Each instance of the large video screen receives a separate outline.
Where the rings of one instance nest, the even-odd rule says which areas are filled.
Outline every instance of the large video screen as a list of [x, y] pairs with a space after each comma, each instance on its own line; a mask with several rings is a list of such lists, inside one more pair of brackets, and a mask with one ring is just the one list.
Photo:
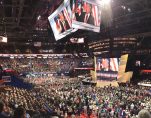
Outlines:
[[97, 79], [100, 80], [109, 80], [113, 81], [111, 80], [116, 80], [118, 75], [119, 62], [119, 58], [103, 58], [97, 57], [96, 60], [96, 67]]
[[95, 32], [99, 32], [100, 30], [101, 17], [101, 13], [100, 6], [97, 6], [100, 4], [96, 4], [96, 1], [92, 0], [73, 0], [72, 7], [72, 27], [77, 29], [81, 29], [90, 30]]
[[100, 0], [64, 0], [64, 1], [48, 18], [50, 25], [54, 34], [55, 39], [58, 40], [65, 37], [73, 32], [77, 31], [79, 29], [92, 31], [96, 32], [100, 32], [101, 16], [101, 5]]
[[90, 30], [95, 32], [99, 32], [100, 31], [101, 13], [100, 6], [97, 6], [100, 4], [97, 4], [96, 0], [72, 0], [72, 27], [77, 29], [81, 29]]
[[110, 70], [109, 69], [109, 59], [105, 58], [98, 58], [97, 61], [97, 70], [106, 71]]
[[76, 30], [72, 28], [72, 24], [71, 17], [72, 19], [72, 14], [70, 6], [70, 0], [64, 0], [64, 1], [55, 12], [48, 17], [48, 19], [50, 23], [50, 25], [52, 29], [56, 40], [58, 40], [75, 31], [76, 31]]

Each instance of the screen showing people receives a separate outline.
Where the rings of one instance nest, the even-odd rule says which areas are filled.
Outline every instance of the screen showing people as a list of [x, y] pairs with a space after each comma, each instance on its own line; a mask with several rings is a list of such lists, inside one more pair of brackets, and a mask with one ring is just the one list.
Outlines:
[[99, 32], [100, 28], [99, 30], [100, 24], [100, 13], [101, 13], [99, 9], [99, 6], [98, 6], [92, 2], [91, 3], [87, 1], [79, 0], [73, 0], [72, 9], [72, 27], [80, 29], [85, 29], [94, 31]]
[[110, 69], [111, 71], [115, 71], [118, 72], [119, 68], [119, 58], [110, 58]]
[[119, 63], [119, 58], [98, 58], [97, 61], [97, 70], [106, 71], [118, 71]]
[[64, 14], [66, 12], [62, 11], [54, 18], [56, 24], [56, 28], [59, 34], [60, 34], [68, 30], [69, 29], [70, 29], [69, 21], [67, 20]]
[[73, 8], [73, 13], [76, 14], [72, 16], [74, 16], [73, 19], [74, 20], [81, 22], [87, 23], [94, 24], [94, 17], [92, 13], [92, 4], [87, 3], [83, 1], [78, 0], [77, 2], [76, 0], [76, 6], [74, 10]]
[[99, 80], [115, 80], [117, 78], [118, 74], [119, 60], [119, 58], [97, 58], [96, 62], [97, 78]]
[[65, 37], [67, 35], [71, 33], [76, 31], [76, 29], [73, 29], [72, 26], [71, 17], [72, 19], [72, 14], [70, 4], [70, 0], [64, 0], [64, 2], [48, 17], [48, 19], [50, 23], [50, 25], [54, 34], [56, 40], [58, 40]]
[[109, 59], [105, 58], [100, 59], [100, 57], [97, 61], [97, 70], [106, 71], [110, 70], [109, 69]]
[[58, 40], [65, 37], [66, 36], [73, 32], [77, 31], [78, 29], [94, 31], [95, 32], [99, 32], [100, 30], [100, 25], [101, 13], [100, 6], [94, 2], [96, 1], [94, 0], [64, 0], [64, 1], [48, 18], [50, 25], [54, 34], [55, 39]]

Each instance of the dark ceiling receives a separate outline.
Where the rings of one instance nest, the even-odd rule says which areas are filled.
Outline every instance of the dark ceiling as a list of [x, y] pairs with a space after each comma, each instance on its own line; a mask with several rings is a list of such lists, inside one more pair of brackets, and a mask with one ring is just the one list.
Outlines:
[[[57, 8], [61, 1], [61, 0], [18, 0], [0, 0], [0, 35], [4, 35], [5, 32], [7, 36], [9, 43], [14, 42], [19, 42], [21, 43], [33, 41], [48, 41], [48, 29], [49, 25], [48, 20], [47, 21], [49, 15], [53, 12], [55, 8]], [[49, 42], [51, 41], [50, 39]]]
[[[46, 46], [50, 47], [58, 48], [58, 50], [62, 49], [62, 47], [66, 47], [67, 41], [70, 37], [86, 37], [87, 43], [89, 43], [95, 41], [102, 40], [108, 38], [112, 39], [115, 37], [121, 37], [119, 36], [128, 37], [135, 37], [140, 40], [143, 38], [144, 40], [147, 36], [147, 38], [151, 36], [151, 0], [111, 0], [112, 18], [109, 24], [105, 22], [107, 18], [103, 16], [105, 16], [106, 12], [102, 13], [102, 21], [100, 33], [96, 33], [87, 31], [84, 31], [80, 30], [75, 33], [72, 34], [57, 42], [56, 42], [48, 21], [48, 16], [61, 4], [62, 0], [0, 0], [0, 35], [7, 35], [8, 39], [8, 41], [7, 45], [16, 47], [18, 45], [26, 45], [27, 43], [32, 44], [32, 43], [37, 41], [41, 41], [44, 47], [46, 48]], [[53, 46], [57, 44], [57, 47]]]

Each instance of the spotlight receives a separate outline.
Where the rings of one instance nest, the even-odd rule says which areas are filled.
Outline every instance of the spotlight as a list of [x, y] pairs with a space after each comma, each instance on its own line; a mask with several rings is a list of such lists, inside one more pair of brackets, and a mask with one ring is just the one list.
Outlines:
[[37, 20], [40, 20], [41, 16], [39, 15], [37, 18]]
[[131, 10], [132, 9], [128, 8], [128, 12], [131, 12]]
[[126, 7], [124, 6], [121, 6], [125, 11]]

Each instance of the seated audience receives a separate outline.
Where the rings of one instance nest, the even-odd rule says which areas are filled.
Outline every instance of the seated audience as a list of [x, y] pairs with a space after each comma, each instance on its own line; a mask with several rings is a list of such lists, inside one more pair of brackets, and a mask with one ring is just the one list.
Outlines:
[[[76, 61], [73, 59], [21, 59], [11, 59], [13, 60], [7, 59], [0, 59], [0, 61], [4, 67], [10, 67], [14, 69], [19, 72], [30, 72], [29, 76], [22, 78], [24, 82], [34, 84], [33, 88], [29, 90], [12, 86], [4, 86], [8, 88], [1, 90], [0, 95], [0, 118], [49, 118], [53, 117], [66, 118], [133, 118], [137, 117], [140, 118], [150, 118], [151, 106], [151, 100], [150, 87], [147, 87], [129, 84], [128, 86], [122, 86], [117, 87], [107, 86], [103, 88], [100, 88], [88, 85], [82, 85], [82, 78], [70, 78], [65, 76], [61, 77], [53, 76], [49, 76], [49, 72], [68, 71], [78, 65], [80, 61]], [[82, 60], [88, 62], [88, 60]]]

